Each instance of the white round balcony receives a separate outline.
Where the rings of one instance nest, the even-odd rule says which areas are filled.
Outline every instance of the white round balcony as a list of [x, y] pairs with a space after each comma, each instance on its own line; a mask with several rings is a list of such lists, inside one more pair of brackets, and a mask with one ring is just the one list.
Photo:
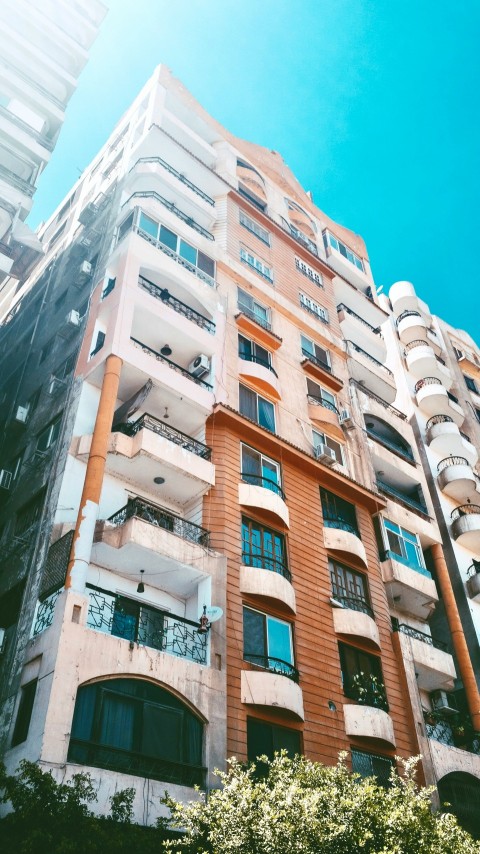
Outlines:
[[421, 339], [416, 339], [405, 346], [405, 354], [406, 364], [409, 371], [415, 379], [421, 379], [422, 377], [431, 376], [437, 378], [449, 389], [453, 383], [453, 379], [450, 371], [444, 362], [437, 356], [429, 343]]
[[415, 386], [415, 391], [417, 404], [424, 413], [430, 416], [437, 415], [449, 415], [457, 425], [461, 425], [465, 418], [463, 411], [457, 402], [450, 398], [446, 388], [438, 378], [429, 376], [419, 380]]
[[407, 281], [399, 281], [392, 285], [389, 292], [389, 298], [391, 302], [394, 313], [398, 316], [405, 311], [418, 309], [418, 301], [413, 284]]
[[472, 497], [480, 492], [480, 481], [473, 471], [466, 458], [458, 456], [449, 456], [440, 461], [437, 468], [438, 473], [437, 482], [440, 489], [448, 496], [458, 501], [463, 501]]
[[240, 568], [240, 579], [239, 586], [240, 592], [285, 605], [291, 612], [296, 613], [296, 605], [295, 592], [291, 582], [291, 575], [287, 568], [274, 559], [262, 558], [256, 558], [249, 555], [242, 558], [244, 562]]
[[465, 504], [455, 508], [451, 515], [451, 528], [453, 538], [461, 545], [474, 552], [480, 552], [480, 506], [472, 504]]
[[402, 343], [407, 344], [419, 339], [427, 340], [427, 323], [419, 312], [409, 310], [403, 312], [397, 319], [396, 323], [399, 336]]
[[436, 414], [426, 423], [426, 436], [429, 447], [436, 453], [444, 457], [451, 455], [457, 455], [466, 458], [470, 465], [474, 465], [478, 459], [478, 452], [476, 448], [467, 436], [460, 431], [458, 426], [449, 415], [444, 415]]

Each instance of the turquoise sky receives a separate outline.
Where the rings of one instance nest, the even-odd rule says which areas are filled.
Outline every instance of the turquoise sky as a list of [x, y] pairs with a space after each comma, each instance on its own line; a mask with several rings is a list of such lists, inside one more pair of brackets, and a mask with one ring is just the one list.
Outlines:
[[480, 246], [478, 221], [480, 129], [479, 0], [360, 0], [175, 0], [109, 0], [110, 9], [68, 110], [61, 137], [36, 194], [31, 224], [47, 218], [103, 142], [157, 64], [164, 61], [210, 113], [235, 134], [279, 151], [305, 188], [312, 190], [316, 204], [334, 219], [360, 233], [366, 241], [377, 286], [409, 278], [433, 311], [478, 339]]

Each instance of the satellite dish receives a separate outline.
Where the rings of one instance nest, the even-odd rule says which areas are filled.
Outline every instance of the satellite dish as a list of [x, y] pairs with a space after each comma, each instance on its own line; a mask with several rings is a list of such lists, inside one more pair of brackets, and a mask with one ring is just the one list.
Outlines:
[[223, 608], [216, 606], [211, 606], [206, 608], [206, 614], [210, 623], [216, 622], [218, 620], [223, 616]]

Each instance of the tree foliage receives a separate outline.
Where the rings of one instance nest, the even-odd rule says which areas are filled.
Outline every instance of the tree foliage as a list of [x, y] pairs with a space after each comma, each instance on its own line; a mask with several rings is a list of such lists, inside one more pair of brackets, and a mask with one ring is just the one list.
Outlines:
[[383, 789], [373, 778], [363, 779], [347, 770], [343, 756], [336, 767], [325, 766], [300, 757], [292, 759], [280, 754], [272, 762], [265, 759], [267, 772], [260, 777], [253, 766], [246, 768], [236, 760], [231, 760], [229, 771], [219, 775], [221, 788], [212, 791], [207, 799], [185, 805], [166, 796], [164, 800], [171, 812], [170, 826], [186, 829], [182, 842], [168, 842], [164, 844], [170, 852], [189, 854], [324, 854], [454, 854], [480, 854], [480, 845], [459, 827], [454, 816], [447, 813], [433, 815], [431, 809], [431, 790], [417, 787], [414, 779], [415, 759], [405, 763], [403, 777], [392, 774], [390, 789]]

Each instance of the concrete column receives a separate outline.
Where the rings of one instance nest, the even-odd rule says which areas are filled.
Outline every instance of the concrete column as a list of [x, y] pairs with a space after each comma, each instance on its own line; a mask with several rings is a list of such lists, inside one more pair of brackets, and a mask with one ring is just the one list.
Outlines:
[[430, 548], [435, 567], [437, 577], [444, 602], [446, 615], [452, 637], [453, 644], [465, 692], [469, 710], [475, 730], [480, 732], [480, 697], [470, 656], [458, 610], [441, 544], [435, 544]]
[[84, 593], [93, 542], [106, 461], [108, 445], [118, 392], [122, 361], [118, 356], [110, 355], [106, 361], [104, 377], [87, 466], [84, 484], [65, 581], [65, 588], [71, 588], [77, 592]]

